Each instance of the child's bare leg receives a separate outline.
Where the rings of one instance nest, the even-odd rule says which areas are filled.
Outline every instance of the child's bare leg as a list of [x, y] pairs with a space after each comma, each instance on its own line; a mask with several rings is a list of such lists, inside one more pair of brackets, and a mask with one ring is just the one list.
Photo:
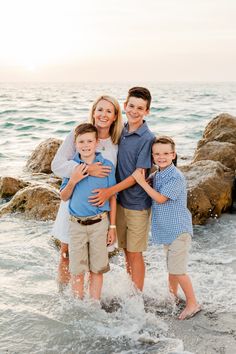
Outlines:
[[89, 289], [90, 293], [90, 297], [96, 300], [99, 300], [101, 296], [101, 292], [103, 283], [103, 274], [99, 273], [99, 274], [91, 272], [90, 273], [90, 284]]
[[141, 291], [143, 290], [145, 273], [145, 266], [143, 256], [141, 252], [130, 252], [126, 250], [126, 252], [127, 262], [130, 268], [130, 273], [128, 272], [130, 275], [131, 273], [131, 278], [133, 282], [137, 289]]
[[127, 251], [128, 250], [124, 249], [125, 257], [125, 264], [127, 273], [131, 276], [131, 263], [130, 265], [127, 253]]
[[175, 275], [169, 274], [169, 289], [170, 293], [174, 295], [175, 298], [179, 297], [177, 296], [178, 288], [179, 283], [177, 277]]
[[181, 320], [192, 317], [195, 314], [200, 311], [200, 306], [197, 302], [192, 285], [192, 283], [190, 277], [186, 274], [182, 275], [173, 275], [171, 276], [176, 276], [177, 280], [181, 287], [185, 295], [186, 299], [186, 306], [179, 316], [178, 318]]
[[83, 299], [84, 293], [84, 274], [80, 274], [76, 275], [72, 275], [71, 277], [72, 291], [75, 297], [77, 297], [81, 299]]
[[69, 259], [68, 248], [68, 244], [64, 243], [61, 242], [60, 255], [60, 257], [58, 269], [58, 282], [63, 285], [67, 285], [68, 284], [70, 280], [69, 265]]

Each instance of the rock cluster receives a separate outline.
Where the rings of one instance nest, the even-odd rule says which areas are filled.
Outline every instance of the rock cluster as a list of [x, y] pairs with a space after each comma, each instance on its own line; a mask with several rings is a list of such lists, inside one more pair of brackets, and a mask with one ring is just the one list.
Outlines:
[[1, 216], [7, 213], [19, 212], [23, 213], [28, 217], [33, 219], [48, 220], [54, 220], [56, 216], [59, 207], [60, 199], [59, 192], [55, 189], [49, 186], [45, 185], [33, 185], [22, 189], [17, 192], [9, 202], [3, 205], [0, 209], [0, 216]]
[[[229, 209], [232, 204], [233, 186], [235, 178], [236, 160], [236, 118], [228, 114], [221, 114], [213, 119], [206, 127], [202, 138], [198, 143], [192, 162], [188, 165], [180, 167], [187, 180], [188, 188], [188, 206], [192, 214], [194, 224], [204, 224], [209, 217], [219, 217], [221, 213]], [[13, 198], [7, 203], [3, 204], [0, 208], [0, 216], [6, 213], [19, 212], [23, 212], [27, 217], [45, 220], [54, 220], [56, 215], [60, 201], [57, 185], [58, 181], [56, 180], [52, 183], [46, 179], [40, 184], [25, 181], [10, 177], [2, 177], [0, 180], [0, 198]], [[33, 152], [27, 162], [26, 167], [32, 172], [47, 174], [51, 174], [51, 163], [54, 156], [61, 143], [61, 140], [50, 138], [40, 144]]]
[[236, 160], [236, 118], [228, 114], [222, 114], [212, 119], [206, 127], [202, 138], [198, 143], [192, 162], [188, 165], [181, 168], [187, 180], [188, 186], [188, 206], [192, 214], [194, 224], [204, 224], [209, 217], [218, 217], [232, 205], [233, 191], [233, 187], [235, 178]]
[[62, 140], [53, 138], [49, 138], [38, 145], [34, 151], [33, 151], [26, 164], [27, 169], [33, 172], [41, 173], [45, 173], [47, 174], [52, 172], [51, 169], [51, 163], [58, 149], [62, 142]]

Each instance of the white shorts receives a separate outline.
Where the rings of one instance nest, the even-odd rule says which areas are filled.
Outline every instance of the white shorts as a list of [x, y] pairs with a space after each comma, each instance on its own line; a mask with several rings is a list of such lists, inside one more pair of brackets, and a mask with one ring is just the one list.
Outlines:
[[65, 201], [61, 201], [60, 204], [58, 211], [53, 227], [52, 232], [52, 236], [53, 236], [61, 241], [61, 242], [69, 244], [69, 223], [70, 219], [69, 208], [69, 201], [63, 202]]

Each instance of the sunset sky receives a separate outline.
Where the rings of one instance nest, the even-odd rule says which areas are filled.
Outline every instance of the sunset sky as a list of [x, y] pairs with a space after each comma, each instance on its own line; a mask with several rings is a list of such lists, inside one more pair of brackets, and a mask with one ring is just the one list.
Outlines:
[[236, 81], [236, 0], [95, 0], [0, 0], [0, 11], [1, 15], [0, 28], [0, 82], [11, 81], [54, 81], [83, 82], [144, 81]]

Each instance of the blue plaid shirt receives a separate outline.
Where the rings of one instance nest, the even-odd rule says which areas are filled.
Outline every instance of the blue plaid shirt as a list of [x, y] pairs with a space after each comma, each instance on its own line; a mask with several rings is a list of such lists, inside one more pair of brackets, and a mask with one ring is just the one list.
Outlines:
[[153, 188], [163, 195], [169, 198], [165, 203], [159, 204], [153, 200], [152, 203], [152, 240], [154, 244], [171, 244], [180, 234], [185, 233], [193, 234], [192, 223], [192, 217], [190, 212], [187, 207], [187, 194], [185, 177], [183, 175], [172, 163], [170, 166], [161, 171], [156, 172], [153, 178]]

